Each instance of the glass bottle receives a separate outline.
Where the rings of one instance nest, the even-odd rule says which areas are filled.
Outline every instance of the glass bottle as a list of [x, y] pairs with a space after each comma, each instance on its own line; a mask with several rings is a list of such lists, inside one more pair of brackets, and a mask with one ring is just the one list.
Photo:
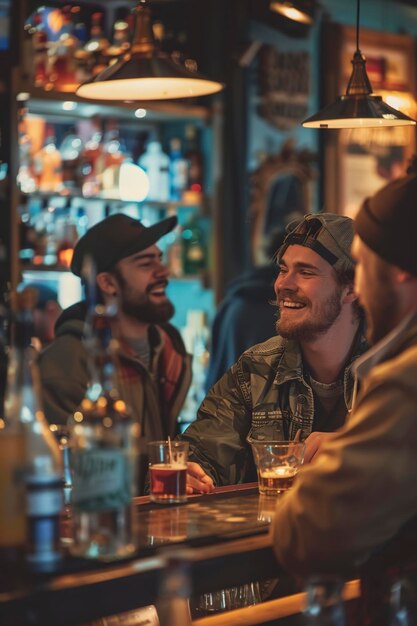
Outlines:
[[409, 577], [405, 576], [393, 582], [390, 592], [390, 617], [389, 626], [417, 626], [417, 588], [416, 583], [411, 576]]
[[182, 230], [183, 244], [182, 250], [183, 256], [183, 266], [185, 275], [195, 275], [207, 268], [208, 260], [208, 249], [205, 230], [202, 228], [203, 222], [203, 218], [193, 213]]
[[78, 81], [76, 76], [77, 66], [75, 55], [75, 51], [79, 48], [80, 44], [74, 33], [74, 27], [72, 21], [71, 6], [67, 5], [62, 8], [61, 13], [63, 23], [58, 40], [50, 48], [50, 68], [49, 79], [54, 89], [61, 92], [70, 93], [74, 93], [78, 85]]
[[42, 192], [60, 192], [63, 188], [62, 165], [62, 160], [61, 155], [56, 145], [56, 141], [53, 126], [47, 125], [45, 133], [45, 138], [43, 148], [34, 156], [34, 167], [38, 180], [38, 189]]
[[190, 124], [185, 127], [186, 146], [185, 149], [185, 157], [188, 163], [188, 178], [187, 191], [192, 192], [196, 195], [197, 200], [203, 189], [203, 156], [198, 144], [197, 131], [196, 127]]
[[95, 76], [107, 67], [106, 53], [109, 46], [109, 42], [105, 36], [102, 26], [103, 12], [94, 12], [91, 16], [91, 22], [90, 37], [83, 48], [88, 55], [88, 66], [90, 75]]
[[36, 290], [27, 288], [16, 295], [16, 318], [14, 326], [13, 348], [11, 353], [9, 370], [13, 379], [5, 406], [6, 415], [13, 418], [14, 424], [20, 423], [19, 430], [23, 430], [23, 452], [19, 443], [20, 454], [24, 455], [23, 472], [23, 481], [25, 489], [25, 510], [27, 529], [25, 559], [31, 569], [42, 572], [54, 570], [62, 558], [59, 545], [59, 520], [62, 504], [63, 471], [61, 454], [57, 443], [49, 428], [42, 409], [40, 374], [36, 362], [37, 353], [31, 345], [31, 339], [33, 335], [33, 310], [36, 300]]
[[302, 623], [306, 626], [347, 626], [347, 621], [342, 592], [344, 585], [343, 580], [336, 578], [319, 578], [308, 582], [306, 589], [306, 605], [303, 611], [303, 615], [304, 619]]
[[51, 89], [49, 78], [48, 53], [48, 46], [49, 44], [45, 30], [43, 19], [43, 9], [39, 8], [34, 15], [32, 33], [33, 70], [33, 76], [34, 86], [40, 88], [47, 90]]
[[0, 347], [2, 362], [2, 369], [7, 367], [7, 378], [4, 402], [3, 407], [3, 396], [0, 413], [0, 555], [3, 562], [16, 562], [22, 554], [26, 538], [26, 517], [25, 512], [23, 475], [26, 455], [24, 432], [19, 413], [19, 399], [20, 393], [18, 372], [22, 361], [20, 348], [13, 346], [6, 349], [6, 320], [2, 317], [2, 334]]
[[139, 157], [138, 164], [147, 174], [149, 182], [149, 190], [147, 199], [151, 201], [162, 202], [168, 202], [170, 195], [170, 180], [169, 173], [170, 161], [169, 156], [162, 151], [161, 144], [157, 141], [151, 141], [147, 144], [146, 151]]
[[170, 190], [171, 200], [176, 201], [181, 201], [183, 194], [187, 187], [188, 177], [188, 163], [182, 154], [181, 145], [181, 141], [177, 137], [170, 140]]
[[72, 448], [71, 461], [73, 480], [72, 495], [73, 517], [73, 543], [70, 549], [72, 554], [93, 559], [110, 560], [126, 557], [135, 551], [135, 545], [131, 501], [135, 491], [135, 464], [137, 460], [137, 443], [138, 425], [134, 423], [128, 407], [120, 397], [116, 387], [116, 365], [117, 341], [112, 335], [113, 320], [116, 313], [115, 306], [96, 305], [90, 314], [90, 336], [87, 342], [90, 361], [91, 382], [83, 400], [69, 421]]
[[85, 143], [81, 156], [82, 193], [84, 197], [92, 197], [98, 195], [101, 189], [100, 173], [99, 168], [102, 161], [103, 143], [102, 144], [103, 136], [100, 121], [97, 117], [92, 119], [92, 131], [90, 136]]

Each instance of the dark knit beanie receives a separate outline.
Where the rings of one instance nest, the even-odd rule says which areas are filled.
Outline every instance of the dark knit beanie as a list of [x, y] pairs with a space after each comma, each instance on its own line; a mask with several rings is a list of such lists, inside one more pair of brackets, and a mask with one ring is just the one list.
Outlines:
[[355, 231], [367, 246], [388, 263], [395, 265], [417, 276], [417, 175], [413, 173], [390, 182], [372, 196], [364, 201], [355, 219]]

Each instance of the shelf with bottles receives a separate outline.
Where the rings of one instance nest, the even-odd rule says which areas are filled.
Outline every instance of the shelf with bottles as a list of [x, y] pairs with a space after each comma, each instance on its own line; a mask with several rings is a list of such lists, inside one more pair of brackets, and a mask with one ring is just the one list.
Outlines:
[[[23, 44], [25, 52], [23, 57], [28, 60], [20, 77], [30, 92], [34, 87], [38, 94], [74, 94], [79, 84], [90, 79], [117, 60], [122, 55], [129, 54], [134, 28], [135, 14], [133, 10], [137, 3], [133, 0], [107, 0], [106, 4], [85, 0], [67, 5], [57, 0], [50, 0], [45, 4], [32, 0], [29, 6], [31, 13], [25, 16]], [[178, 64], [189, 70], [198, 70], [197, 63], [190, 51], [191, 39], [195, 39], [195, 23], [190, 20], [191, 11], [189, 6], [180, 3], [173, 10], [170, 6], [153, 7], [153, 31], [158, 47]], [[185, 104], [183, 100], [175, 102], [152, 102], [149, 107], [171, 112], [191, 108], [205, 116], [208, 109], [189, 100]], [[188, 32], [191, 24], [193, 32]], [[169, 20], [169, 28], [165, 27]]]

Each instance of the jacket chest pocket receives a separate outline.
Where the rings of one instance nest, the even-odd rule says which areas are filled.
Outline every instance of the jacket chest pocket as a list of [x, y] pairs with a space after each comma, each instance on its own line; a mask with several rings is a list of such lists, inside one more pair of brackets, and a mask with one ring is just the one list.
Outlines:
[[252, 412], [252, 425], [249, 434], [249, 438], [260, 440], [272, 440], [276, 441], [285, 439], [284, 432], [282, 412], [278, 409], [272, 409], [274, 410], [256, 411]]

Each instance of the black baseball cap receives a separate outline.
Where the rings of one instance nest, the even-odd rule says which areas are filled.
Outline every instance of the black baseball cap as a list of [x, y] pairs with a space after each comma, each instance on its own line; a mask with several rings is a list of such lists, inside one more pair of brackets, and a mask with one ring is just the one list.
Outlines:
[[78, 241], [75, 247], [71, 264], [71, 270], [76, 276], [81, 276], [84, 261], [87, 256], [92, 258], [97, 273], [109, 270], [120, 260], [149, 247], [155, 243], [163, 236], [171, 231], [177, 225], [177, 217], [173, 216], [165, 219], [149, 227], [144, 226], [140, 221], [123, 214], [115, 214], [92, 226]]

